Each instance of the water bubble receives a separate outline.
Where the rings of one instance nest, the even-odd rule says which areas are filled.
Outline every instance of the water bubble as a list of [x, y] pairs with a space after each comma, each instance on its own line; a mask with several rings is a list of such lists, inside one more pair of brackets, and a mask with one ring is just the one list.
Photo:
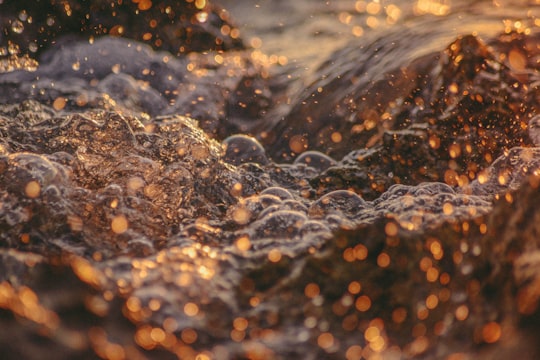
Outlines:
[[267, 188], [261, 192], [261, 195], [266, 194], [272, 195], [284, 200], [293, 198], [292, 194], [287, 190], [283, 188], [279, 187], [269, 187]]
[[260, 219], [265, 217], [272, 213], [273, 213], [280, 210], [282, 206], [275, 204], [267, 207], [259, 213], [258, 218]]
[[263, 195], [256, 195], [242, 199], [238, 203], [231, 206], [227, 211], [227, 217], [239, 225], [247, 224], [258, 217], [261, 212], [265, 209], [281, 203], [280, 199], [273, 195], [265, 194]]
[[309, 220], [304, 223], [300, 229], [300, 233], [303, 237], [308, 236], [312, 234], [322, 234], [327, 236], [331, 236], [331, 231], [327, 225], [323, 222], [314, 220]]
[[261, 144], [254, 138], [246, 135], [233, 135], [223, 140], [223, 144], [225, 147], [224, 161], [234, 165], [238, 165], [251, 162], [258, 163], [263, 165], [268, 163], [268, 159], [265, 151]]
[[284, 208], [305, 213], [307, 214], [308, 210], [308, 208], [302, 203], [293, 199], [288, 199], [282, 202], [282, 208]]
[[344, 215], [347, 217], [352, 217], [360, 211], [369, 206], [367, 202], [357, 194], [351, 191], [345, 190], [336, 190], [325, 195], [311, 205], [308, 211], [309, 216], [313, 218], [321, 218], [329, 214], [335, 213]]
[[[18, 16], [21, 21], [26, 21], [28, 18], [28, 14], [26, 10], [22, 10], [19, 14], [19, 16]], [[1, 1], [0, 3], [1, 5]]]
[[269, 238], [280, 238], [291, 239], [298, 234], [301, 227], [307, 221], [307, 217], [303, 213], [286, 210], [279, 210], [271, 213], [257, 221], [253, 224], [254, 239]]
[[316, 151], [306, 151], [301, 154], [295, 159], [294, 164], [304, 164], [314, 168], [320, 172], [322, 172], [332, 166], [335, 166], [337, 163], [334, 159], [320, 152]]

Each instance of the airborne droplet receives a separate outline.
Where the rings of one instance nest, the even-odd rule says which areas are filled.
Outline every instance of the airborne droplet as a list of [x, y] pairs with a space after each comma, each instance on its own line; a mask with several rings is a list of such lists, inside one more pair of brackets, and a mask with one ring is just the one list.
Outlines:
[[14, 33], [21, 34], [24, 30], [24, 26], [22, 22], [18, 20], [14, 20], [11, 26], [11, 28]]

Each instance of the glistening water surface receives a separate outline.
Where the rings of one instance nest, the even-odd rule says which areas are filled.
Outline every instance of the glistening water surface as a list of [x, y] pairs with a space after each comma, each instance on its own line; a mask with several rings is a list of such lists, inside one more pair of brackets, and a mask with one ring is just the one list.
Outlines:
[[419, 359], [534, 358], [538, 356], [540, 254], [538, 237], [539, 197], [540, 4], [536, 1], [379, 1], [226, 1], [216, 4], [205, 1], [0, 1], [0, 347], [6, 359], [146, 359]]

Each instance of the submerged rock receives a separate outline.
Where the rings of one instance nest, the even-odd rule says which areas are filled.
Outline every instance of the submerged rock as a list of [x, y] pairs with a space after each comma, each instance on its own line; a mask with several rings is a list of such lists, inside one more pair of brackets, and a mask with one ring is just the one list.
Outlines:
[[[332, 92], [332, 84], [326, 84], [327, 78], [315, 83], [311, 86], [320, 89], [330, 88], [328, 94], [323, 90], [312, 93], [293, 107], [290, 114], [273, 130], [284, 134], [271, 145], [271, 155], [286, 158], [309, 149], [323, 150], [339, 158], [345, 155], [339, 166], [331, 167], [311, 182], [325, 192], [341, 188], [351, 188], [372, 200], [395, 183], [414, 184], [425, 181], [441, 181], [451, 185], [467, 185], [498, 157], [513, 147], [532, 144], [527, 128], [528, 121], [539, 111], [535, 100], [539, 96], [536, 84], [538, 66], [532, 62], [535, 50], [522, 57], [529, 62], [523, 74], [510, 66], [504, 59], [515, 49], [521, 49], [524, 42], [537, 40], [527, 40], [521, 34], [503, 35], [489, 47], [476, 37], [468, 36], [457, 39], [442, 52], [414, 60], [387, 79], [364, 83], [360, 82], [344, 96], [339, 92]], [[329, 101], [334, 102], [330, 111], [319, 111], [322, 96], [327, 107]], [[333, 83], [347, 83], [347, 77], [341, 74]], [[369, 101], [377, 101], [378, 105], [369, 107]], [[394, 51], [400, 50], [396, 43]], [[400, 86], [403, 81], [409, 86]], [[370, 76], [371, 72], [366, 72], [365, 77]], [[320, 72], [328, 71], [323, 67]]]

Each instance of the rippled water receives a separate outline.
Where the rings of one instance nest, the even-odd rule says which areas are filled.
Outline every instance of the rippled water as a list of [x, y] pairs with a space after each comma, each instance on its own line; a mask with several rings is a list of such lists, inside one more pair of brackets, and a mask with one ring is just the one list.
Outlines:
[[539, 1], [413, 1], [222, 1], [225, 10], [202, 1], [64, 2], [14, 2], [0, 1], [0, 219], [0, 346], [7, 358], [289, 359], [404, 359], [535, 358], [538, 353], [538, 203], [540, 66]]
[[314, 71], [319, 64], [329, 59], [331, 53], [346, 46], [350, 47], [367, 42], [364, 38], [373, 36], [377, 37], [394, 28], [414, 27], [420, 35], [417, 41], [404, 41], [405, 37], [400, 41], [415, 49], [417, 56], [436, 50], [441, 50], [446, 44], [460, 35], [476, 32], [482, 35], [493, 35], [504, 30], [505, 26], [510, 26], [515, 20], [535, 19], [538, 4], [533, 0], [505, 1], [462, 1], [458, 0], [424, 1], [356, 1], [342, 0], [330, 1], [304, 0], [294, 2], [265, 0], [255, 1], [233, 1], [225, 0], [221, 2], [229, 11], [247, 39], [253, 39], [248, 42], [268, 55], [286, 56], [288, 63], [302, 70]]

